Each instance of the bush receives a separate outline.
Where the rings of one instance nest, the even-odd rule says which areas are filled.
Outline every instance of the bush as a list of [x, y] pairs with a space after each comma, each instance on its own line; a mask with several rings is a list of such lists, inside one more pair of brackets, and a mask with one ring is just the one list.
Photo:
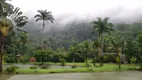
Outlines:
[[49, 69], [50, 66], [48, 65], [41, 65], [40, 68], [43, 69]]
[[19, 67], [14, 65], [12, 67], [16, 68], [14, 69], [19, 69]]
[[116, 62], [119, 63], [120, 61], [119, 57], [117, 55], [116, 60]]
[[11, 73], [15, 72], [17, 68], [18, 69], [20, 68], [16, 66], [11, 66], [7, 68], [6, 67], [6, 72]]
[[20, 59], [21, 63], [25, 64], [25, 63], [29, 62], [29, 57], [25, 55], [23, 56], [21, 56]]
[[63, 59], [60, 59], [61, 66], [65, 66], [65, 64], [66, 60], [62, 58]]
[[18, 62], [18, 61], [15, 55], [11, 54], [8, 54], [4, 56], [4, 61], [7, 63], [14, 63]]
[[30, 69], [37, 69], [39, 67], [35, 66], [31, 66]]
[[86, 67], [91, 67], [91, 65], [89, 64], [87, 64]]
[[36, 58], [35, 57], [31, 57], [30, 60], [30, 62], [36, 62]]
[[77, 68], [77, 65], [74, 65], [70, 68]]
[[142, 69], [142, 62], [140, 65], [140, 69]]
[[104, 62], [109, 62], [109, 55], [104, 55], [103, 58]]
[[132, 63], [136, 63], [136, 60], [138, 60], [134, 57], [133, 56], [130, 60], [132, 65]]
[[[110, 62], [116, 63], [116, 56], [118, 55], [114, 54], [110, 54], [112, 53], [108, 54], [104, 54], [103, 58], [103, 62], [107, 63]], [[98, 59], [97, 61], [99, 61]]]

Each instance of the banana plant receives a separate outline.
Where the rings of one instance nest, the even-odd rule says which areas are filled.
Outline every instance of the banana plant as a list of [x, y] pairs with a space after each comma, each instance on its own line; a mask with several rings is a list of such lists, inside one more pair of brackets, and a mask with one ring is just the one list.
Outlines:
[[13, 25], [11, 21], [11, 20], [8, 19], [4, 17], [3, 17], [1, 18], [0, 19], [0, 30], [1, 36], [0, 49], [0, 72], [2, 72], [2, 66], [3, 52], [4, 42], [4, 38], [7, 36]]

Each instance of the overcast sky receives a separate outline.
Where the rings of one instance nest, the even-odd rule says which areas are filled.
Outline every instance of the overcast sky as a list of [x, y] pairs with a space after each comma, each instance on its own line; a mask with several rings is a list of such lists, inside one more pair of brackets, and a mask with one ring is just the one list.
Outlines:
[[70, 19], [75, 17], [80, 18], [87, 18], [91, 19], [95, 17], [103, 16], [107, 16], [113, 19], [126, 19], [127, 22], [127, 19], [132, 18], [133, 20], [131, 21], [135, 21], [141, 15], [142, 17], [142, 0], [12, 0], [12, 4], [17, 7], [20, 7], [23, 12], [26, 12], [24, 13], [29, 15], [27, 16], [34, 16], [34, 15], [38, 9], [47, 9], [48, 11], [52, 11], [52, 12], [56, 19], [57, 18], [64, 16], [66, 18]]

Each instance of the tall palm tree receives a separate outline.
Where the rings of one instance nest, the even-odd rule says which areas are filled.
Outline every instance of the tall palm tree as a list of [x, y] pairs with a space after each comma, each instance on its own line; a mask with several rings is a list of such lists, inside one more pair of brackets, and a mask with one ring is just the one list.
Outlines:
[[[53, 13], [49, 11], [48, 13], [47, 10], [38, 10], [36, 11], [40, 14], [37, 14], [33, 17], [36, 18], [36, 22], [41, 21], [42, 21], [43, 25], [42, 23], [43, 27], [43, 31], [42, 38], [43, 40], [44, 35], [45, 21], [49, 21], [48, 20], [52, 22], [53, 24], [54, 19], [52, 14]], [[43, 46], [43, 42], [42, 40], [42, 44]]]
[[100, 51], [99, 49], [100, 53], [100, 59], [101, 65], [99, 66], [103, 66], [103, 61], [102, 63], [103, 55], [103, 51], [104, 43], [103, 38], [103, 34], [106, 33], [110, 34], [110, 31], [113, 31], [113, 27], [112, 29], [113, 24], [108, 22], [109, 18], [105, 17], [107, 18], [102, 19], [98, 17], [97, 19], [99, 19], [97, 21], [93, 21], [94, 26], [93, 27], [93, 35], [96, 30], [98, 32], [98, 36], [101, 42]]

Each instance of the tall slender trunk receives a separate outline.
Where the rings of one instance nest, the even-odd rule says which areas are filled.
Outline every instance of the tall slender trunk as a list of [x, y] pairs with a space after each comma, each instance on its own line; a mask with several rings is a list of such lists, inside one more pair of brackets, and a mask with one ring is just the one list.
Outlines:
[[101, 40], [101, 44], [100, 57], [100, 67], [103, 66], [103, 46], [104, 48], [103, 43], [103, 32], [100, 36]]
[[42, 39], [42, 48], [44, 45], [44, 31], [45, 25], [45, 21], [43, 19], [43, 28]]
[[1, 39], [0, 50], [0, 72], [4, 71], [3, 70], [2, 65], [3, 60], [2, 62], [3, 58], [3, 53], [4, 41], [4, 37], [5, 36], [1, 35]]

